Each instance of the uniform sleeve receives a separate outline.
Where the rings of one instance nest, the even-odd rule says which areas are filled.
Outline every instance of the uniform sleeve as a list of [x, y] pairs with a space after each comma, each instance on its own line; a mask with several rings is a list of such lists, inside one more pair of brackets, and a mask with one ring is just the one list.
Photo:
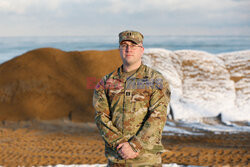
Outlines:
[[128, 140], [127, 138], [123, 137], [122, 133], [114, 126], [111, 120], [109, 106], [107, 98], [105, 91], [104, 80], [101, 80], [97, 85], [94, 91], [93, 100], [93, 105], [95, 109], [95, 121], [98, 128], [100, 132], [102, 137], [107, 144], [115, 150], [116, 148], [120, 143], [127, 142]]
[[[169, 103], [170, 99], [170, 91], [168, 83], [163, 79], [161, 80], [163, 81], [160, 85], [156, 85], [153, 91], [152, 95], [150, 99], [150, 105], [148, 114], [145, 119], [146, 119], [137, 133], [129, 142], [133, 149], [138, 152], [142, 149], [155, 150], [163, 150], [161, 142], [162, 133], [167, 117], [167, 107]], [[156, 148], [159, 147], [161, 148]]]

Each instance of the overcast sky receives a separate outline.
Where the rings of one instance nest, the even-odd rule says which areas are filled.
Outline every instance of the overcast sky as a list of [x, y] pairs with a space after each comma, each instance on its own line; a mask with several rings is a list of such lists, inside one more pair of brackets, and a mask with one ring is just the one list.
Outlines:
[[0, 36], [53, 36], [106, 35], [112, 35], [117, 34], [121, 31], [131, 29], [140, 31], [145, 35], [250, 35], [250, 0], [0, 0]]

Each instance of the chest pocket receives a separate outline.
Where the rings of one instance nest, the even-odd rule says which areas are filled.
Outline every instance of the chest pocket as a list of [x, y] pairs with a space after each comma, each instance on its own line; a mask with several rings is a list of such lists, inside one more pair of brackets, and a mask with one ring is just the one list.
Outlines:
[[131, 108], [131, 112], [138, 118], [139, 118], [143, 119], [146, 115], [148, 111], [149, 104], [149, 100], [150, 98], [148, 91], [147, 92], [144, 88], [144, 90], [134, 90], [136, 91], [132, 92], [131, 103], [132, 107]]
[[120, 97], [121, 96], [123, 95], [124, 91], [124, 84], [121, 80], [113, 79], [109, 79], [108, 81], [107, 79], [106, 85], [105, 85], [107, 89], [108, 93], [107, 91], [109, 101], [110, 103], [113, 102], [117, 101]]

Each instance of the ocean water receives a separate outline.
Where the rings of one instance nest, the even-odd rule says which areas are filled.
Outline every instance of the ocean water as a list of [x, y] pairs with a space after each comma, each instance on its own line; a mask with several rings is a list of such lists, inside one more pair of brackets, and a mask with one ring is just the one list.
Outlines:
[[[118, 36], [77, 36], [65, 37], [60, 37], [0, 37], [0, 64], [24, 53], [37, 48], [47, 47], [51, 47], [60, 49], [65, 51], [69, 51], [98, 50], [105, 50], [114, 49], [118, 48]], [[245, 50], [250, 49], [250, 36], [145, 36], [144, 43], [144, 48], [161, 48], [173, 51], [186, 49], [189, 50], [198, 50], [205, 51], [211, 53], [221, 53], [237, 51]]]

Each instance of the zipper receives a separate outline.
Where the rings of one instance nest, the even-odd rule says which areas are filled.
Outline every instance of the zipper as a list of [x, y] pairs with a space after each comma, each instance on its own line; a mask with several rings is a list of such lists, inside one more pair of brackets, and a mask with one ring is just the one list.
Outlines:
[[124, 134], [124, 123], [125, 111], [125, 107], [126, 97], [125, 92], [126, 94], [126, 80], [124, 83], [124, 88], [123, 101], [123, 111], [122, 124], [122, 128], [123, 126], [122, 130], [122, 134]]

